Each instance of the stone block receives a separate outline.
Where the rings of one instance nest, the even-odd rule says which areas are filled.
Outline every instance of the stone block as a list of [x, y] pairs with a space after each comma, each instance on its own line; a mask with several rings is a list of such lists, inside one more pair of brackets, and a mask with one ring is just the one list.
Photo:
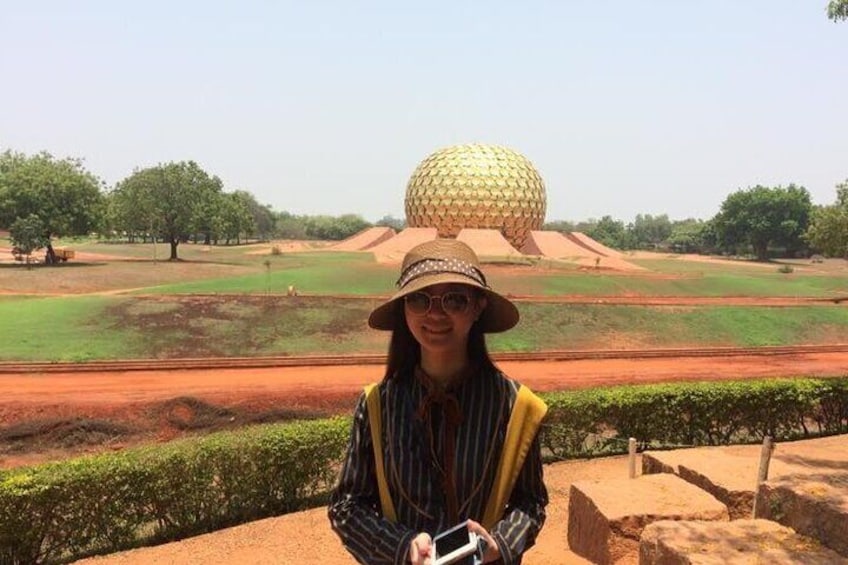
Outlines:
[[757, 501], [757, 516], [777, 522], [793, 529], [799, 533], [817, 540], [841, 554], [848, 557], [848, 473], [821, 473], [817, 474], [786, 476], [767, 481], [760, 485]]
[[[644, 453], [642, 459], [643, 473], [671, 472], [709, 493], [727, 506], [731, 519], [748, 519], [752, 517], [755, 491], [759, 462], [758, 454], [751, 450], [751, 455], [741, 455], [731, 454], [721, 447], [709, 447], [707, 448], [689, 449]], [[775, 475], [784, 475], [792, 471], [794, 467], [781, 461], [773, 459], [770, 466], [770, 474]]]
[[571, 485], [569, 503], [568, 541], [570, 549], [577, 554], [595, 563], [608, 564], [624, 561], [634, 561], [639, 552], [639, 539], [645, 526], [657, 520], [729, 520], [728, 508], [712, 496], [672, 474], [653, 474], [631, 479], [606, 480], [601, 482], [589, 481], [578, 481]]
[[798, 534], [791, 529], [768, 520], [738, 520], [730, 522], [658, 521], [646, 526], [641, 537], [639, 565], [750, 565], [754, 564], [791, 565], [802, 563], [809, 565], [848, 565], [848, 560], [810, 538]]

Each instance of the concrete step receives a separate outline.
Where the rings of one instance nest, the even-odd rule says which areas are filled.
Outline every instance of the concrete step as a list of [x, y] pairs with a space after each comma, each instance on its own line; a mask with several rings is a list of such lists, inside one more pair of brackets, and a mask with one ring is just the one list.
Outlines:
[[813, 539], [800, 535], [791, 529], [770, 521], [757, 519], [721, 522], [657, 521], [644, 528], [640, 544], [639, 565], [749, 565], [753, 564], [790, 565], [801, 563], [809, 565], [848, 565], [848, 559], [823, 546]]

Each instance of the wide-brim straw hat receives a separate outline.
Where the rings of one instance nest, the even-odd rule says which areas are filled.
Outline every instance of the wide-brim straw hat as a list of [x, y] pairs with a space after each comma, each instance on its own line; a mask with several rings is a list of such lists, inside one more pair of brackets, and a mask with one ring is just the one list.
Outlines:
[[398, 316], [402, 310], [400, 302], [405, 296], [433, 285], [447, 283], [457, 283], [480, 289], [487, 298], [487, 304], [478, 321], [483, 332], [492, 333], [503, 332], [515, 326], [519, 319], [519, 312], [512, 302], [490, 288], [480, 267], [479, 259], [473, 250], [465, 243], [452, 239], [436, 239], [418, 245], [408, 251], [403, 260], [400, 276], [396, 284], [399, 290], [387, 301], [371, 312], [368, 322], [370, 327], [381, 330], [393, 330]]

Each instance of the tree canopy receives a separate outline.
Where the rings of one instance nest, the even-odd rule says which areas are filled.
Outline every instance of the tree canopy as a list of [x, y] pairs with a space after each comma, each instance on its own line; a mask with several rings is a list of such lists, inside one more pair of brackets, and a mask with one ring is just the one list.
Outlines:
[[112, 196], [115, 200], [110, 208], [115, 212], [119, 228], [146, 230], [158, 234], [170, 244], [170, 260], [178, 260], [178, 244], [188, 239], [190, 233], [210, 231], [216, 213], [219, 196], [222, 192], [222, 184], [218, 177], [210, 176], [193, 161], [183, 161], [164, 164], [136, 171], [118, 184]]
[[29, 256], [35, 251], [43, 248], [47, 246], [49, 242], [44, 224], [37, 215], [32, 214], [24, 218], [18, 218], [10, 225], [10, 239], [13, 246], [20, 254], [27, 256], [27, 262], [29, 262]]
[[750, 245], [757, 259], [763, 261], [768, 258], [768, 249], [771, 244], [784, 247], [788, 256], [804, 246], [802, 237], [807, 228], [812, 207], [809, 192], [804, 188], [791, 184], [787, 187], [779, 187], [771, 188], [758, 185], [747, 190], [739, 190], [728, 196], [722, 204], [720, 211], [713, 220], [719, 243], [723, 249], [738, 252], [742, 248]]
[[814, 249], [832, 257], [842, 257], [848, 260], [848, 180], [837, 185], [837, 199], [833, 205], [816, 207], [813, 211], [806, 237]]
[[630, 233], [625, 225], [622, 221], [613, 219], [611, 216], [607, 215], [601, 218], [594, 226], [587, 229], [585, 233], [597, 241], [609, 247], [620, 249], [628, 249], [632, 248]]
[[848, 20], [848, 0], [830, 0], [827, 7], [827, 13], [829, 18], [835, 22]]
[[378, 227], [389, 227], [397, 231], [403, 230], [406, 226], [406, 219], [396, 218], [391, 215], [386, 215], [373, 224]]
[[672, 223], [666, 214], [654, 216], [647, 214], [637, 214], [629, 231], [630, 231], [634, 246], [641, 249], [658, 247], [668, 239], [672, 232]]
[[53, 262], [50, 240], [52, 236], [84, 235], [95, 229], [103, 212], [104, 197], [101, 191], [102, 183], [98, 178], [84, 168], [81, 160], [69, 158], [58, 160], [48, 153], [44, 152], [31, 156], [7, 151], [0, 155], [0, 225], [10, 226], [20, 219], [26, 219], [30, 228], [33, 224], [30, 217], [35, 216], [43, 227], [48, 254], [47, 261]]
[[702, 253], [708, 251], [712, 246], [714, 242], [712, 222], [692, 218], [673, 222], [670, 235], [665, 242], [672, 251], [683, 253]]
[[260, 240], [269, 240], [274, 235], [275, 219], [274, 213], [269, 205], [260, 204], [250, 192], [243, 190], [238, 190], [234, 193], [243, 202], [249, 213], [253, 222], [252, 226], [255, 231], [252, 235], [256, 235]]

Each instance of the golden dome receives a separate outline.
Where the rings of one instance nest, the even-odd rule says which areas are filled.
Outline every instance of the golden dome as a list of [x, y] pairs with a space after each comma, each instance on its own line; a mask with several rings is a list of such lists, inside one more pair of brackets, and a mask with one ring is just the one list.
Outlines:
[[501, 146], [478, 144], [468, 144], [448, 147], [434, 152], [418, 165], [407, 185], [405, 209], [408, 227], [436, 227], [440, 237], [456, 237], [463, 228], [498, 229], [514, 247], [520, 249], [529, 231], [540, 229], [544, 221], [546, 206], [546, 195], [543, 180], [531, 162], [521, 154]]

